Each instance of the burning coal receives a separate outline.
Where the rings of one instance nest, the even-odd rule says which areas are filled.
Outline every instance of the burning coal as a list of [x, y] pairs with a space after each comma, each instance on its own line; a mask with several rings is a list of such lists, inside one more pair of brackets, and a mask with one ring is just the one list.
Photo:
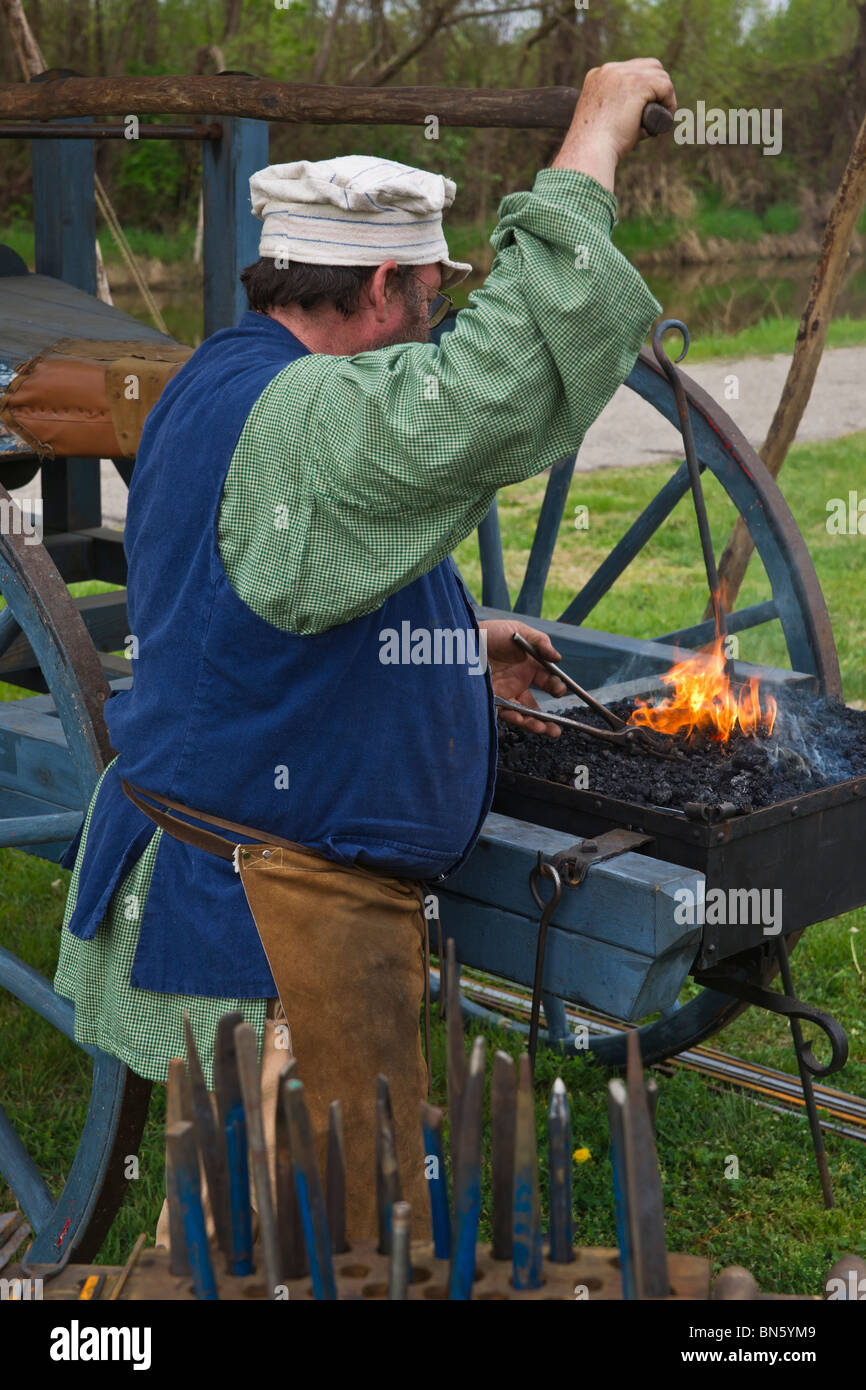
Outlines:
[[759, 734], [772, 735], [777, 713], [777, 702], [771, 694], [760, 695], [758, 678], [752, 677], [736, 692], [727, 674], [723, 643], [720, 638], [700, 652], [677, 664], [659, 678], [663, 683], [673, 688], [673, 694], [656, 704], [638, 698], [628, 723], [671, 735], [684, 735], [687, 741], [696, 733], [718, 741], [727, 742], [735, 732], [752, 738]]

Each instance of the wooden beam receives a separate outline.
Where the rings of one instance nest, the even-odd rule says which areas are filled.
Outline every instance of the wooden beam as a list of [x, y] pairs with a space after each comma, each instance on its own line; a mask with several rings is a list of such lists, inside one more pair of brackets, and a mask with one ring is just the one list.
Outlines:
[[423, 87], [381, 88], [313, 86], [231, 74], [216, 76], [163, 75], [98, 78], [59, 76], [33, 85], [0, 83], [0, 118], [48, 120], [69, 117], [159, 113], [240, 117], [305, 124], [423, 124], [430, 114], [447, 126], [565, 129], [570, 123], [580, 91], [564, 87], [506, 90]]

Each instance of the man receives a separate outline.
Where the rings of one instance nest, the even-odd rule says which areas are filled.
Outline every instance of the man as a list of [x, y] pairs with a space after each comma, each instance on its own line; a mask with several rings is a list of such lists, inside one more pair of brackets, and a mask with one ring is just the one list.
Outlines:
[[[254, 212], [264, 221], [259, 262], [243, 273], [250, 309], [237, 326], [209, 338], [168, 385], [146, 421], [128, 504], [129, 612], [135, 659], [133, 688], [109, 700], [106, 719], [118, 759], [105, 771], [68, 862], [75, 859], [55, 988], [75, 1001], [76, 1038], [114, 1053], [140, 1074], [164, 1081], [169, 1057], [183, 1052], [181, 1012], [189, 1010], [210, 1084], [214, 1028], [224, 1010], [239, 1008], [261, 1037], [268, 1112], [288, 1043], [297, 1057], [321, 1152], [330, 1100], [340, 1098], [345, 1110], [350, 1240], [374, 1234], [373, 1097], [377, 1072], [391, 1081], [402, 1178], [417, 1233], [428, 1220], [418, 1110], [426, 1084], [417, 1021], [426, 978], [424, 884], [451, 873], [474, 845], [492, 798], [496, 739], [491, 690], [528, 704], [530, 684], [564, 693], [533, 661], [514, 652], [514, 622], [484, 624], [490, 671], [485, 673], [473, 614], [448, 556], [484, 517], [499, 487], [535, 475], [573, 449], [629, 371], [660, 306], [610, 241], [617, 160], [639, 140], [642, 107], [653, 99], [675, 109], [673, 84], [656, 59], [608, 65], [589, 74], [560, 152], [529, 193], [511, 194], [501, 205], [492, 272], [440, 345], [429, 343], [429, 303], [471, 269], [450, 259], [440, 223], [455, 186], [439, 175], [363, 157], [270, 167], [251, 179]], [[557, 655], [546, 637], [524, 628], [549, 658]], [[528, 727], [556, 735], [540, 718]]]

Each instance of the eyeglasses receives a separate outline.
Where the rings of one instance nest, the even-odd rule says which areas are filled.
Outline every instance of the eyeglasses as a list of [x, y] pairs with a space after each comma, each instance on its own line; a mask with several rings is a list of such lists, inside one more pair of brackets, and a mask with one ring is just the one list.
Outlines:
[[[429, 303], [429, 324], [431, 328], [441, 323], [453, 307], [453, 298], [440, 290]], [[432, 287], [418, 275], [410, 271], [408, 273], [426, 287], [428, 292]]]

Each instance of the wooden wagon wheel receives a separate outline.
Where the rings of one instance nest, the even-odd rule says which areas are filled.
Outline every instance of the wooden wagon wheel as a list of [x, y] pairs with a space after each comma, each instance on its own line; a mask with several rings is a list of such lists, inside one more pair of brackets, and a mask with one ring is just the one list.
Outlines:
[[[729, 632], [747, 631], [779, 619], [793, 670], [814, 675], [819, 693], [841, 697], [841, 676], [827, 609], [808, 549], [779, 488], [750, 444], [728, 415], [686, 373], [681, 373], [690, 407], [697, 454], [705, 476], [711, 473], [724, 489], [745, 521], [770, 582], [773, 598], [738, 611], [728, 621]], [[556, 624], [583, 625], [620, 576], [637, 557], [690, 488], [684, 461], [640, 514], [560, 616]], [[749, 1006], [706, 987], [694, 998], [640, 1027], [642, 1053], [647, 1062], [659, 1061], [697, 1044], [722, 1029]], [[552, 467], [526, 569], [512, 612], [544, 629], [552, 624], [538, 616], [576, 461], [574, 454]], [[511, 611], [496, 504], [478, 529], [483, 581], [481, 613]], [[626, 384], [678, 428], [676, 406], [670, 384], [649, 349], [643, 348]], [[648, 662], [643, 675], [659, 671], [649, 652], [649, 640], [695, 649], [712, 639], [713, 625], [698, 618], [693, 627], [648, 639]], [[768, 984], [779, 971], [774, 952], [758, 946], [736, 961], [749, 983]], [[590, 1035], [589, 1050], [605, 1064], [618, 1067], [626, 1062], [624, 1033]], [[548, 1020], [554, 1036], [567, 1032], [563, 1003], [549, 997]], [[580, 681], [580, 665], [570, 660], [558, 625], [553, 639], [564, 653], [563, 665]], [[707, 599], [704, 587], [696, 586], [696, 602], [702, 607]], [[799, 932], [787, 938], [790, 949], [799, 938]]]
[[[44, 546], [11, 525], [0, 531], [0, 591], [7, 604], [0, 612], [0, 658], [23, 636], [28, 640], [53, 700], [64, 734], [80, 797], [79, 811], [48, 802], [48, 810], [0, 821], [0, 846], [44, 845], [70, 839], [103, 768], [112, 755], [102, 709], [109, 690], [93, 643], [62, 579]], [[85, 1048], [93, 1059], [93, 1081], [86, 1122], [63, 1191], [56, 1202], [5, 1113], [0, 1108], [0, 1166], [35, 1232], [30, 1260], [55, 1262], [72, 1247], [78, 1259], [86, 1262], [97, 1253], [125, 1192], [124, 1157], [137, 1151], [147, 1113], [151, 1084], [133, 1074], [118, 1060], [95, 1048]], [[73, 1005], [55, 994], [50, 982], [6, 949], [0, 949], [0, 984], [70, 1039], [74, 1039]], [[4, 487], [0, 486], [0, 507], [7, 519], [17, 511]], [[21, 787], [20, 773], [6, 786]]]

